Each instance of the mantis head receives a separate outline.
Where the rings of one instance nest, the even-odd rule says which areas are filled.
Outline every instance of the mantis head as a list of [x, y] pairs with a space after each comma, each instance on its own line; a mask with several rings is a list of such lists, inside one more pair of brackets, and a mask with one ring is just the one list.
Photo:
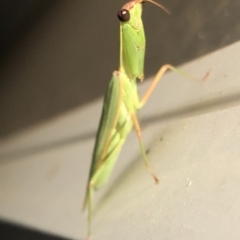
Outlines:
[[[128, 22], [130, 18], [130, 12], [135, 10], [135, 8], [139, 8], [140, 5], [146, 2], [150, 2], [155, 5], [162, 9], [167, 13], [170, 15], [170, 13], [167, 8], [166, 8], [162, 5], [158, 3], [153, 0], [133, 0], [127, 3], [122, 7], [118, 13], [118, 17], [121, 22]], [[137, 9], [136, 11], [138, 11]]]

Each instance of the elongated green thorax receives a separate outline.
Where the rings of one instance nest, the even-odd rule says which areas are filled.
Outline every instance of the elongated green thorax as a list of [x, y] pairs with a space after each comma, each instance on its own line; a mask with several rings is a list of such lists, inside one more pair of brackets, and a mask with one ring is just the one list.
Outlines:
[[141, 17], [142, 13], [142, 3], [137, 1], [131, 1], [123, 6], [121, 10], [117, 13], [120, 21], [120, 67], [119, 71], [125, 71], [129, 78], [134, 80], [138, 79], [142, 80], [144, 76], [144, 67], [145, 45], [145, 36], [144, 29]]
[[130, 80], [137, 80], [135, 79], [143, 80], [144, 76], [144, 67], [145, 47], [146, 43], [145, 42], [145, 36], [144, 29], [142, 21], [142, 6], [144, 2], [150, 2], [155, 5], [162, 9], [170, 15], [169, 11], [165, 7], [158, 3], [153, 0], [132, 0], [124, 5], [118, 13], [118, 17], [120, 21], [120, 63], [119, 70], [126, 73]]

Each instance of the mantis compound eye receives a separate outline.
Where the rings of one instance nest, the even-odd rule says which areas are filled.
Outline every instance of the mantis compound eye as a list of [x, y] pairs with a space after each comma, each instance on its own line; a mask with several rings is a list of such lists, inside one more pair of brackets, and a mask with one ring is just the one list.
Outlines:
[[126, 22], [130, 20], [130, 15], [129, 11], [125, 9], [121, 9], [118, 13], [118, 19], [122, 22]]

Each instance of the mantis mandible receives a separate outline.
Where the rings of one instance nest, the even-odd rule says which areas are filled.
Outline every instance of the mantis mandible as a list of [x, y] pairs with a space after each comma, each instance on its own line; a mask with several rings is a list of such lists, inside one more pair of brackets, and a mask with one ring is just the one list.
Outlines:
[[140, 101], [137, 90], [137, 80], [143, 81], [144, 75], [145, 39], [144, 29], [141, 17], [142, 13], [142, 4], [145, 2], [150, 2], [161, 8], [168, 13], [168, 10], [158, 3], [152, 0], [134, 0], [125, 4], [118, 13], [118, 17], [120, 21], [120, 51], [119, 68], [114, 71], [106, 92], [100, 121], [97, 134], [92, 159], [84, 204], [84, 208], [88, 207], [88, 236], [90, 236], [91, 230], [92, 202], [94, 191], [100, 188], [108, 179], [111, 173], [120, 151], [125, 141], [127, 136], [134, 126], [138, 139], [145, 166], [157, 184], [159, 180], [149, 166], [144, 146], [141, 137], [141, 130], [136, 115], [136, 111], [141, 108], [147, 101], [153, 90], [158, 82], [167, 70], [180, 71], [172, 66], [167, 64], [161, 67], [146, 93], [144, 95]]

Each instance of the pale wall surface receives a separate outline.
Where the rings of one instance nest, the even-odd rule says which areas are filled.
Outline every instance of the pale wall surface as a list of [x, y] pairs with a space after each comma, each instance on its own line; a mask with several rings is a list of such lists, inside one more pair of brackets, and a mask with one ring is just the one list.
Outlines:
[[[240, 139], [240, 70], [238, 64], [240, 57], [236, 53], [240, 51], [240, 42], [182, 66], [181, 68], [199, 78], [209, 73], [205, 81], [188, 81], [173, 73], [167, 74], [159, 85], [148, 103], [141, 111], [140, 115], [143, 131], [143, 140], [149, 152], [148, 156], [152, 167], [160, 179], [160, 185], [154, 185], [153, 181], [143, 166], [137, 139], [134, 133], [130, 134], [121, 154], [113, 175], [107, 185], [97, 194], [93, 222], [93, 239], [183, 239], [187, 240], [202, 239], [239, 239], [240, 233], [239, 227], [240, 215], [240, 163], [239, 159], [240, 151], [239, 145]], [[86, 235], [86, 215], [81, 212], [90, 164], [94, 138], [101, 110], [102, 99], [82, 107], [77, 108], [49, 121], [7, 138], [0, 139], [0, 218], [75, 239], [84, 239]], [[141, 93], [145, 90], [148, 83], [140, 85]]]

